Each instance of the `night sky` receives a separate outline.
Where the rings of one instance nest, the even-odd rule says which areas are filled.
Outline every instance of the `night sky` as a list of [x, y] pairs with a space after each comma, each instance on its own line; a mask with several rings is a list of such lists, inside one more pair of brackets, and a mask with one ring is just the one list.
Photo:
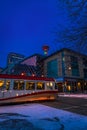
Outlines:
[[[43, 54], [42, 47], [42, 46], [46, 44], [50, 46], [49, 54], [55, 51], [57, 49], [54, 43], [55, 35], [54, 33], [60, 24], [60, 27], [66, 26], [67, 20], [66, 12], [62, 6], [56, 2], [58, 0], [1, 0], [0, 3], [0, 67], [6, 67], [6, 59], [9, 52], [14, 52], [25, 55], [25, 56], [29, 56], [35, 53], [38, 53]], [[58, 47], [59, 47], [58, 43], [57, 46]]]

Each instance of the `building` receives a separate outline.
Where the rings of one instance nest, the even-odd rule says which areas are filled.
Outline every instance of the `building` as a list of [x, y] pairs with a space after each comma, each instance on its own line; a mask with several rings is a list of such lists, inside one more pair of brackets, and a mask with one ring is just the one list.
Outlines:
[[2, 73], [7, 74], [11, 74], [14, 66], [18, 63], [25, 58], [25, 56], [17, 53], [10, 52], [7, 57], [7, 65], [5, 69], [3, 69]]
[[13, 65], [16, 64], [25, 58], [25, 56], [17, 53], [10, 52], [7, 57], [7, 66]]
[[61, 50], [56, 52], [52, 54], [46, 58], [44, 60], [44, 75], [48, 77], [54, 77], [56, 81], [56, 85], [57, 85], [60, 92], [66, 92], [64, 91], [73, 92], [82, 91], [87, 90], [87, 56], [76, 52], [69, 49], [63, 48], [65, 49], [61, 49]]
[[4, 68], [0, 67], [0, 73], [4, 70], [2, 69]]
[[64, 48], [48, 56], [44, 56], [39, 54], [35, 54], [25, 58], [23, 56], [17, 55], [16, 54], [16, 53], [9, 55], [8, 58], [7, 63], [8, 63], [6, 68], [2, 71], [2, 73], [9, 74], [14, 74], [18, 75], [22, 74], [29, 75], [42, 76], [55, 78], [56, 83], [56, 87], [58, 87], [59, 92], [80, 92], [87, 91], [87, 55], [85, 55], [81, 54], [69, 49]]
[[11, 74], [18, 75], [25, 75], [29, 76], [33, 75], [36, 71], [36, 67], [29, 65], [23, 64], [25, 65], [20, 64], [16, 64], [12, 69]]
[[[42, 76], [43, 74], [43, 62], [44, 56], [39, 54], [36, 54], [32, 55], [24, 59], [20, 62], [20, 65], [23, 65], [21, 66], [26, 65], [27, 67], [27, 69], [28, 67], [30, 71], [30, 75]], [[25, 70], [25, 72], [28, 76], [27, 72], [29, 72]]]
[[4, 69], [2, 73], [7, 74], [14, 74], [19, 75], [20, 74], [31, 75], [42, 76], [43, 74], [43, 64], [42, 59], [45, 57], [39, 54], [35, 54], [25, 58], [23, 57], [16, 57], [19, 55], [13, 55], [13, 52], [12, 54], [8, 56], [8, 61], [7, 59], [8, 62], [6, 63], [8, 63], [6, 68]]

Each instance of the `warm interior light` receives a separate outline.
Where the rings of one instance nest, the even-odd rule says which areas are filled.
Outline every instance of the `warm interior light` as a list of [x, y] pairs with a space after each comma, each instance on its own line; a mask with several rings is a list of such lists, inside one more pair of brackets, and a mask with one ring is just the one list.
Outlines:
[[49, 82], [47, 82], [46, 85], [49, 86]]
[[67, 68], [70, 70], [71, 70], [71, 67]]
[[79, 81], [78, 84], [79, 87], [81, 85]]
[[21, 73], [22, 77], [24, 74], [25, 73]]
[[32, 74], [33, 78], [35, 75], [36, 74]]
[[71, 89], [70, 84], [68, 87], [69, 92]]
[[53, 84], [54, 83], [50, 82], [50, 86], [53, 86]]
[[4, 81], [0, 81], [0, 87], [2, 87], [4, 83]]
[[18, 96], [18, 93], [15, 95]]

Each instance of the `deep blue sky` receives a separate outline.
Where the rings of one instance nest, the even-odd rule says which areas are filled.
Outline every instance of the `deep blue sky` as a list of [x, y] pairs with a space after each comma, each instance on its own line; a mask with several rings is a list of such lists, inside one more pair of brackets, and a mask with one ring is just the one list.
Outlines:
[[22, 54], [26, 56], [29, 56], [35, 53], [39, 53], [43, 54], [42, 47], [44, 44], [48, 44], [50, 46], [50, 50], [49, 53], [51, 53], [57, 49], [54, 43], [55, 35], [54, 37], [54, 32], [60, 23], [60, 26], [64, 25], [65, 26], [67, 22], [66, 13], [64, 9], [60, 5], [56, 3], [56, 0], [1, 0], [0, 3], [0, 67], [5, 67], [6, 65], [7, 56], [9, 52], [14, 52]]

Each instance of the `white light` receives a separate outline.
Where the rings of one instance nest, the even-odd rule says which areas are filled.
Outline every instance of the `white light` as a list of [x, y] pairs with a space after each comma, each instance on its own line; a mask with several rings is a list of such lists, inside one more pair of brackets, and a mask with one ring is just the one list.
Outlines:
[[49, 86], [49, 82], [47, 82], [46, 85]]
[[18, 93], [15, 95], [18, 96]]
[[54, 83], [50, 82], [50, 86], [53, 86], [53, 84]]

